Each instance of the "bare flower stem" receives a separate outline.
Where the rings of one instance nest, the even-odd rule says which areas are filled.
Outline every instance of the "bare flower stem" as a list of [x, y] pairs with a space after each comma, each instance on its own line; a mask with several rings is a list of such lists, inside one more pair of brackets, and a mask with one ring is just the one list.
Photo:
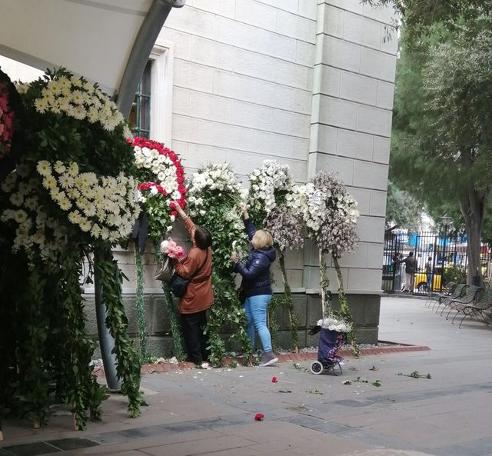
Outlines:
[[325, 252], [321, 249], [319, 249], [320, 276], [321, 305], [321, 309], [323, 318], [326, 318], [331, 312], [331, 304], [328, 298], [329, 294], [328, 293], [329, 281], [327, 273], [327, 269], [326, 258]]
[[295, 313], [293, 303], [291, 289], [288, 280], [286, 271], [285, 260], [285, 256], [283, 252], [279, 250], [279, 261], [284, 287], [284, 292], [289, 319], [289, 323], [290, 327], [292, 342], [292, 346], [295, 352], [298, 352], [298, 348], [299, 340], [298, 342], [297, 323], [297, 317]]

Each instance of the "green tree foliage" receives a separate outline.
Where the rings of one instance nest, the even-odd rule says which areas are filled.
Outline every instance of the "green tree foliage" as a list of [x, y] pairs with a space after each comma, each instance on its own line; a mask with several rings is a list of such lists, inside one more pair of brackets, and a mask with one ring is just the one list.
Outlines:
[[385, 6], [390, 5], [394, 7], [401, 15], [402, 20], [412, 37], [419, 37], [426, 32], [426, 28], [437, 23], [444, 23], [448, 28], [453, 28], [463, 19], [469, 21], [473, 21], [481, 17], [488, 15], [492, 12], [492, 0], [362, 0], [363, 2], [373, 6]]
[[409, 192], [402, 190], [394, 183], [390, 181], [388, 187], [386, 215], [386, 225], [388, 228], [395, 225], [411, 230], [417, 230], [421, 219], [422, 209], [422, 204], [413, 196]]
[[490, 189], [492, 132], [491, 126], [492, 68], [492, 30], [491, 23], [492, 1], [458, 0], [445, 1], [437, 0], [381, 1], [368, 1], [372, 4], [393, 4], [401, 14], [404, 29], [397, 75], [391, 177], [402, 188], [424, 202], [434, 216], [448, 212], [456, 214], [458, 208], [469, 238], [468, 254], [469, 260], [468, 282], [478, 282], [480, 274], [479, 259], [481, 234]]

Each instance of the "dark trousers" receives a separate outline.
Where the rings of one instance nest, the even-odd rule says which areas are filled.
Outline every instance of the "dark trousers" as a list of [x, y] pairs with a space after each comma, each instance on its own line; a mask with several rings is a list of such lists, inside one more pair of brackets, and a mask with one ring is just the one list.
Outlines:
[[206, 310], [191, 314], [181, 314], [182, 331], [188, 356], [188, 361], [192, 362], [196, 364], [200, 364], [208, 359], [208, 352], [207, 348], [208, 344], [208, 340], [204, 332], [207, 321], [206, 314]]

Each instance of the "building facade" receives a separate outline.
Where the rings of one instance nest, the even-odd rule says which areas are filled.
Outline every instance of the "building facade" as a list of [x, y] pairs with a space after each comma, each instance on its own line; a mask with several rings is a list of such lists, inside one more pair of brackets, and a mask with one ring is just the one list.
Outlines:
[[[321, 169], [337, 173], [360, 204], [359, 247], [341, 260], [344, 280], [361, 342], [377, 342], [384, 233], [384, 224], [397, 44], [397, 36], [391, 36], [394, 12], [388, 8], [372, 8], [355, 0], [188, 0], [184, 8], [173, 10], [156, 42], [139, 96], [141, 101], [132, 114], [138, 130], [174, 149], [182, 158], [188, 174], [208, 162], [227, 161], [241, 178], [246, 180], [248, 173], [261, 165], [264, 159], [274, 159], [289, 165], [296, 182], [305, 182]], [[320, 317], [318, 252], [313, 246], [307, 245], [305, 250], [288, 254], [287, 264], [290, 283], [296, 296], [296, 307], [301, 327], [306, 328]], [[157, 353], [167, 346], [166, 335], [169, 329], [162, 309], [159, 284], [153, 281], [153, 255], [150, 251], [146, 258], [146, 282], [149, 330]], [[131, 280], [124, 286], [132, 325], [131, 301], [135, 290], [132, 252], [120, 251], [116, 254], [125, 273]], [[308, 345], [312, 342], [304, 329], [299, 340]], [[336, 276], [332, 270], [331, 289], [337, 290]], [[281, 275], [276, 272], [278, 290], [282, 288]], [[86, 289], [89, 301], [92, 289]]]

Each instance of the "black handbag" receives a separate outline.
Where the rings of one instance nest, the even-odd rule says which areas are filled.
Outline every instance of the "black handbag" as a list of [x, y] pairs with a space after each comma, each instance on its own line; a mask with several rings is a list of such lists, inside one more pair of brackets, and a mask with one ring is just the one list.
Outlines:
[[[180, 298], [184, 296], [188, 285], [194, 278], [186, 279], [180, 276], [176, 273], [174, 273], [170, 281], [169, 285], [170, 289], [174, 296]], [[206, 263], [208, 258], [208, 249], [207, 251], [206, 258], [200, 268], [196, 271], [195, 276], [199, 273]]]
[[170, 289], [174, 296], [179, 297], [183, 297], [186, 292], [187, 287], [190, 281], [190, 279], [185, 279], [177, 274], [175, 273], [174, 273], [169, 284]]

